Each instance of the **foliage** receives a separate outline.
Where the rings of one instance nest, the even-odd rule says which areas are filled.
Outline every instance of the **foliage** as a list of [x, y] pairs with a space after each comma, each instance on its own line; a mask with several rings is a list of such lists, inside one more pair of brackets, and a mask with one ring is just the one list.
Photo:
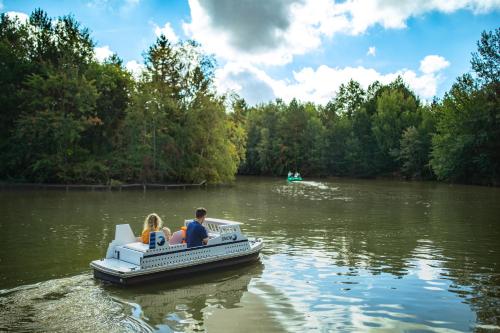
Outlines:
[[470, 75], [465, 75], [456, 82], [450, 92], [446, 95], [440, 108], [440, 114], [437, 125], [437, 133], [433, 138], [432, 166], [438, 179], [461, 182], [478, 183], [497, 183], [500, 173], [500, 158], [499, 154], [500, 146], [500, 119], [498, 99], [490, 100], [492, 96], [488, 93], [488, 89], [480, 88]]
[[212, 92], [213, 72], [213, 59], [202, 54], [197, 44], [193, 42], [180, 43], [173, 46], [162, 34], [145, 55], [146, 63], [146, 70], [132, 95], [131, 102], [126, 112], [123, 140], [121, 147], [121, 154], [118, 159], [126, 171], [124, 179], [146, 181], [202, 181], [221, 182], [233, 179], [243, 154], [244, 145], [241, 141], [244, 137], [239, 126], [226, 114], [222, 102]]
[[283, 176], [289, 171], [299, 171], [305, 176], [341, 176], [370, 177], [394, 175], [412, 179], [430, 178], [469, 183], [498, 184], [500, 177], [500, 108], [499, 103], [500, 29], [482, 34], [471, 62], [473, 73], [461, 76], [441, 101], [435, 100], [430, 104], [422, 103], [399, 77], [388, 85], [376, 81], [365, 90], [358, 82], [352, 80], [342, 85], [334, 98], [325, 107], [292, 99], [287, 103], [281, 100], [250, 106], [237, 95], [218, 96], [214, 83], [215, 59], [203, 53], [195, 41], [172, 43], [162, 34], [144, 53], [145, 70], [138, 80], [124, 69], [121, 59], [115, 54], [102, 62], [96, 62], [91, 34], [70, 15], [52, 19], [42, 10], [36, 9], [25, 23], [4, 14], [0, 15], [0, 178], [22, 181], [73, 183], [161, 182], [198, 182], [204, 180], [215, 183], [231, 181], [236, 173]]
[[[13, 25], [7, 16], [2, 15], [2, 44], [6, 44], [9, 37], [22, 45], [16, 45], [25, 65], [26, 71], [19, 81], [14, 75], [7, 75], [7, 83], [17, 91], [12, 100], [19, 104], [8, 103], [4, 112], [11, 115], [7, 122], [10, 128], [5, 139], [6, 145], [2, 145], [1, 157], [7, 161], [3, 166], [1, 171], [8, 176], [14, 175], [23, 179], [46, 182], [91, 181], [101, 181], [106, 175], [96, 177], [78, 166], [82, 163], [87, 164], [93, 158], [83, 146], [81, 140], [87, 129], [95, 125], [95, 104], [98, 94], [93, 81], [86, 78], [85, 74], [93, 55], [93, 44], [86, 29], [80, 29], [79, 24], [71, 17], [66, 16], [52, 22], [42, 10], [36, 10], [31, 16], [28, 22], [23, 24], [15, 19]], [[11, 38], [17, 34], [19, 38]]]
[[484, 83], [488, 83], [492, 82], [498, 84], [500, 79], [500, 28], [496, 28], [494, 32], [488, 32], [484, 31], [481, 35], [481, 39], [477, 42], [478, 49], [478, 53], [473, 53], [473, 57], [471, 63], [473, 70]]
[[385, 157], [385, 162], [383, 168], [388, 171], [393, 171], [398, 168], [397, 159], [400, 149], [400, 140], [404, 130], [412, 126], [416, 126], [420, 120], [417, 111], [418, 103], [415, 97], [409, 93], [405, 93], [409, 90], [405, 87], [401, 88], [390, 88], [383, 91], [377, 99], [377, 107], [376, 112], [373, 116], [372, 129], [380, 151]]
[[474, 53], [471, 63], [475, 75], [466, 74], [459, 78], [445, 97], [439, 108], [440, 112], [437, 123], [437, 132], [433, 139], [432, 166], [438, 178], [437, 179], [470, 183], [491, 184], [498, 184], [500, 179], [500, 107], [499, 98], [500, 84], [499, 80], [500, 56], [500, 29], [496, 29], [495, 32], [483, 32], [478, 47], [478, 53]]

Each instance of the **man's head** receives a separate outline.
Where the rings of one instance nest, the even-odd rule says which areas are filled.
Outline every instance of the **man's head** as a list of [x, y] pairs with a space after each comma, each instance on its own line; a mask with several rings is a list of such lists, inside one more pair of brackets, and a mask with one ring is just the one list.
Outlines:
[[207, 210], [204, 208], [200, 208], [202, 207], [198, 208], [197, 207], [195, 214], [196, 218], [199, 222], [203, 222], [207, 213]]

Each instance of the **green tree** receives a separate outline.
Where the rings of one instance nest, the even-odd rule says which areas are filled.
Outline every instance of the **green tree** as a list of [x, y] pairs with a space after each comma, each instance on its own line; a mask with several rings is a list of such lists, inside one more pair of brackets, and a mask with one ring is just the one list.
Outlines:
[[405, 129], [411, 126], [417, 126], [420, 120], [417, 111], [418, 101], [414, 96], [406, 87], [389, 87], [389, 89], [384, 89], [377, 99], [377, 107], [376, 112], [373, 117], [372, 129], [382, 155], [383, 163], [382, 171], [395, 171], [399, 169], [398, 163], [398, 159], [400, 147], [400, 139], [402, 134]]
[[498, 129], [500, 125], [498, 113], [498, 103], [495, 107], [489, 99], [489, 93], [484, 89], [480, 89], [477, 84], [470, 75], [464, 75], [454, 84], [450, 92], [446, 94], [441, 105], [437, 125], [437, 133], [433, 138], [432, 167], [438, 178], [443, 180], [472, 183], [496, 183], [499, 173], [498, 144], [500, 137]]
[[[121, 140], [121, 129], [124, 123], [125, 115], [125, 111], [130, 102], [130, 97], [133, 86], [133, 81], [131, 76], [122, 66], [122, 62], [115, 54], [102, 63], [93, 62], [86, 72], [86, 77], [90, 80], [94, 82], [98, 95], [95, 107], [95, 115], [92, 119], [95, 125], [89, 128], [84, 137], [83, 144], [93, 155], [97, 157], [110, 167], [114, 165], [112, 161], [115, 149], [119, 144]], [[119, 170], [114, 170], [113, 173], [119, 173]], [[119, 175], [112, 175], [116, 177]]]
[[186, 132], [188, 135], [189, 166], [185, 169], [186, 174], [184, 178], [191, 181], [197, 181], [206, 180], [216, 183], [226, 181], [233, 180], [239, 164], [239, 158], [237, 150], [233, 143], [227, 139], [230, 129], [231, 124], [225, 113], [225, 109], [220, 101], [218, 102], [212, 98], [201, 95], [194, 102], [188, 113], [188, 120], [186, 126]]
[[[93, 82], [85, 77], [85, 72], [92, 60], [94, 44], [86, 29], [82, 28], [72, 17], [66, 16], [54, 21], [48, 18], [47, 14], [41, 10], [35, 10], [26, 24], [15, 22], [13, 27], [6, 21], [6, 36], [20, 35], [22, 41], [14, 45], [22, 57], [21, 64], [26, 61], [29, 72], [25, 72], [16, 94], [20, 101], [17, 114], [8, 121], [12, 128], [6, 155], [10, 170], [15, 170], [15, 177], [28, 180], [61, 182], [76, 181], [100, 181], [106, 177], [104, 168], [91, 157], [88, 150], [83, 147], [82, 137], [89, 128], [95, 125], [95, 103], [98, 95]], [[6, 71], [13, 74], [9, 67]]]
[[247, 139], [246, 156], [243, 164], [239, 170], [244, 174], [256, 174], [269, 175], [273, 173], [274, 160], [276, 156], [280, 157], [283, 153], [283, 148], [278, 138], [279, 116], [284, 105], [280, 100], [275, 103], [269, 103], [256, 106], [249, 109], [247, 114], [246, 127]]
[[0, 124], [0, 178], [14, 177], [16, 173], [16, 169], [11, 161], [14, 153], [12, 147], [12, 139], [15, 129], [15, 125], [22, 110], [21, 106], [23, 99], [20, 93], [23, 82], [34, 69], [28, 57], [30, 47], [27, 42], [28, 36], [28, 26], [25, 24], [21, 24], [17, 18], [11, 18], [5, 14], [1, 14], [0, 19]]
[[248, 139], [246, 129], [247, 120], [248, 112], [248, 106], [244, 99], [233, 95], [231, 105], [232, 112], [230, 113], [229, 124], [229, 141], [234, 145], [237, 152], [238, 160], [239, 160], [238, 167], [242, 166], [244, 164], [246, 156], [246, 144]]
[[445, 96], [439, 108], [439, 114], [437, 122], [437, 132], [433, 139], [433, 147], [431, 164], [439, 180], [487, 184], [498, 184], [500, 177], [500, 111], [499, 94], [500, 86], [498, 77], [500, 65], [500, 28], [492, 32], [483, 32], [478, 43], [478, 52], [473, 54], [471, 64], [477, 78], [469, 74], [461, 76]]
[[162, 34], [145, 55], [146, 70], [132, 95], [131, 102], [127, 109], [124, 130], [124, 140], [120, 148], [119, 160], [122, 168], [127, 171], [126, 180], [155, 181], [197, 181], [206, 180], [217, 183], [232, 180], [237, 169], [244, 149], [244, 134], [225, 112], [223, 101], [215, 96], [213, 85], [213, 59], [203, 54], [196, 43], [190, 42], [171, 44]]
[[366, 93], [358, 82], [351, 79], [347, 84], [348, 85], [342, 84], [339, 88], [339, 90], [334, 100], [334, 107], [337, 112], [341, 113], [345, 113], [350, 117], [365, 101]]
[[429, 151], [425, 139], [416, 127], [412, 126], [405, 129], [401, 137], [399, 158], [402, 162], [401, 171], [407, 178], [422, 178], [428, 161]]
[[97, 92], [92, 82], [79, 75], [77, 68], [69, 68], [64, 72], [50, 74], [46, 77], [39, 75], [33, 75], [25, 83], [24, 93], [27, 101], [23, 106], [24, 111], [16, 123], [16, 129], [14, 137], [14, 146], [18, 152], [12, 161], [18, 169], [18, 173], [25, 179], [43, 182], [69, 182], [73, 181], [88, 182], [102, 181], [106, 177], [101, 166], [89, 161], [89, 151], [82, 147], [81, 140], [83, 134], [89, 127], [96, 126], [93, 121]]
[[500, 82], [500, 28], [496, 28], [495, 31], [485, 32], [487, 31], [482, 32], [480, 41], [477, 42], [478, 52], [474, 52], [471, 62], [472, 68], [479, 78], [483, 79], [483, 83], [493, 83], [498, 85]]
[[432, 138], [435, 133], [435, 109], [438, 105], [434, 102], [432, 105], [420, 107], [418, 110], [422, 120], [417, 127], [411, 126], [405, 129], [401, 137], [399, 159], [401, 163], [401, 172], [406, 178], [419, 179], [424, 178], [428, 179], [434, 177], [430, 164], [430, 157], [432, 145]]

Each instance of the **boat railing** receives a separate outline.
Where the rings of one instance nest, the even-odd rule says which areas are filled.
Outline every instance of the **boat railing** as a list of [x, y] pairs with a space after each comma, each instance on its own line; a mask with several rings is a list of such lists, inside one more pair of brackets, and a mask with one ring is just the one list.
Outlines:
[[208, 231], [216, 233], [220, 233], [221, 232], [220, 227], [220, 225], [216, 224], [209, 223], [205, 223], [205, 227], [209, 230]]
[[204, 224], [206, 228], [207, 228], [209, 232], [221, 234], [231, 233], [240, 232], [240, 228], [239, 225], [224, 225], [209, 223], [205, 222]]
[[[239, 222], [221, 219], [211, 218], [206, 218], [203, 224], [204, 226], [209, 232], [214, 233], [222, 234], [240, 232], [240, 227], [238, 226], [242, 223]], [[185, 225], [191, 222], [193, 220], [186, 220]]]
[[239, 225], [225, 225], [219, 227], [220, 231], [220, 234], [234, 233], [238, 233], [240, 232], [240, 228]]

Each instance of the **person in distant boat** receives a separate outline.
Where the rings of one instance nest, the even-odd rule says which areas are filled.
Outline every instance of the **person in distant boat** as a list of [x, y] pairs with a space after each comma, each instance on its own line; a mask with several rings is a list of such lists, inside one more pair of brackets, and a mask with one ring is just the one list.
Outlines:
[[167, 227], [163, 227], [163, 223], [160, 217], [156, 213], [152, 213], [147, 216], [144, 222], [144, 225], [141, 237], [138, 238], [138, 241], [142, 241], [145, 245], [149, 243], [150, 233], [153, 231], [163, 231], [165, 235], [167, 242], [171, 237], [171, 230]]
[[293, 174], [290, 170], [288, 173], [288, 178], [290, 178], [294, 175]]
[[300, 173], [296, 171], [294, 175], [295, 178], [299, 178], [300, 177]]
[[197, 208], [195, 214], [195, 220], [188, 224], [186, 232], [186, 240], [188, 248], [193, 247], [199, 246], [206, 245], [208, 241], [208, 236], [207, 232], [205, 228], [202, 224], [204, 223], [207, 212], [206, 208]]

